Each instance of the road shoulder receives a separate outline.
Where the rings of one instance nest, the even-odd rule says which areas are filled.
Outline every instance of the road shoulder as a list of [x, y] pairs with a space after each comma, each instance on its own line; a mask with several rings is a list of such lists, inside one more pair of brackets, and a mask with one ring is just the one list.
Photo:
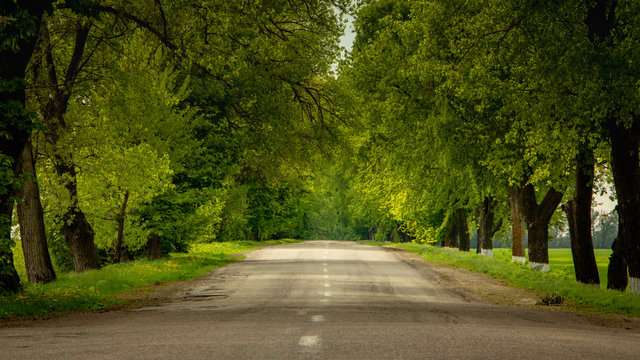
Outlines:
[[[540, 298], [548, 294], [507, 285], [506, 280], [493, 277], [483, 273], [476, 272], [463, 268], [450, 267], [430, 262], [416, 254], [401, 249], [390, 247], [380, 247], [393, 253], [424, 276], [429, 278], [444, 288], [462, 297], [467, 301], [489, 304], [547, 311], [558, 311], [572, 313], [593, 325], [612, 328], [640, 331], [640, 318], [626, 315], [602, 313], [596, 311], [589, 307], [569, 301], [562, 305], [546, 306], [537, 304]], [[436, 278], [432, 279], [435, 273]]]

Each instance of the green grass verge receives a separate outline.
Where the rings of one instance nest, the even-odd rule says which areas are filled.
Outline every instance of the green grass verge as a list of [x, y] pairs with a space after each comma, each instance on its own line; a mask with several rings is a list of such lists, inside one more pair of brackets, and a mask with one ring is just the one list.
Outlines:
[[57, 280], [51, 283], [27, 285], [23, 293], [0, 297], [0, 318], [5, 318], [26, 315], [36, 315], [54, 312], [58, 313], [82, 310], [96, 310], [119, 304], [125, 301], [115, 296], [147, 286], [165, 282], [195, 279], [217, 267], [223, 266], [242, 258], [238, 254], [261, 246], [296, 242], [296, 240], [283, 240], [259, 242], [245, 241], [193, 245], [188, 253], [176, 253], [156, 261], [139, 260], [125, 263], [106, 266], [99, 270], [88, 271], [80, 274], [70, 273], [59, 275]]
[[509, 285], [547, 293], [555, 293], [567, 298], [578, 304], [588, 306], [586, 310], [640, 316], [640, 295], [616, 291], [606, 290], [606, 274], [607, 258], [611, 250], [597, 251], [597, 260], [601, 278], [605, 278], [602, 289], [594, 286], [576, 283], [570, 249], [549, 249], [551, 272], [543, 273], [529, 269], [526, 265], [512, 264], [510, 249], [494, 249], [494, 258], [490, 259], [479, 255], [431, 246], [410, 243], [396, 244], [368, 243], [368, 244], [391, 246], [407, 250], [415, 253], [430, 261], [449, 266], [460, 267], [492, 275], [493, 277], [505, 279]]

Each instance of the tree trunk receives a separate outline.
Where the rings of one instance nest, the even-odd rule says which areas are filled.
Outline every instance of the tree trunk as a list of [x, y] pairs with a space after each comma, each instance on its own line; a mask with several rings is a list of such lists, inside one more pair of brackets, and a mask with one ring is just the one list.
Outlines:
[[456, 239], [457, 235], [457, 227], [456, 222], [454, 217], [452, 217], [449, 221], [449, 227], [448, 232], [444, 240], [443, 241], [443, 246], [444, 248], [448, 248], [457, 247], [457, 243]]
[[116, 219], [117, 225], [117, 233], [116, 238], [113, 245], [114, 249], [114, 255], [111, 263], [118, 263], [122, 261], [122, 248], [124, 233], [124, 229], [126, 210], [128, 200], [129, 196], [129, 191], [125, 191], [123, 201], [119, 212]]
[[470, 240], [467, 221], [463, 209], [458, 209], [456, 212], [456, 218], [457, 236], [459, 248], [460, 251], [470, 251]]
[[639, 146], [640, 142], [640, 121], [634, 119], [636, 123], [632, 128], [628, 129], [612, 120], [609, 129], [609, 135], [611, 139], [611, 162], [618, 204], [617, 210], [619, 217], [619, 227], [618, 240], [626, 251], [625, 257], [627, 261], [629, 273], [629, 291], [633, 293], [640, 293], [640, 170], [639, 160], [640, 156]]
[[483, 256], [489, 257], [493, 257], [492, 251], [493, 247], [492, 246], [493, 235], [495, 234], [494, 225], [494, 214], [495, 200], [491, 197], [485, 197], [481, 206], [479, 227], [478, 234], [478, 239], [479, 247]]
[[397, 232], [401, 240], [401, 242], [408, 243], [406, 242], [411, 242], [414, 238], [405, 231], [402, 228], [402, 226], [398, 226], [397, 228]]
[[[629, 291], [633, 293], [640, 293], [640, 190], [640, 167], [639, 160], [640, 130], [640, 120], [636, 115], [632, 119], [631, 126], [625, 126], [616, 115], [609, 118], [606, 125], [611, 145], [611, 164], [618, 203], [619, 229], [610, 265], [609, 274], [617, 280], [612, 286], [619, 288], [623, 284], [624, 260], [627, 262], [629, 274]], [[614, 30], [619, 23], [616, 18], [617, 0], [597, 0], [592, 2], [585, 18], [589, 37], [595, 49], [601, 51], [602, 56], [600, 60], [603, 66], [609, 67], [608, 54], [614, 53], [621, 42], [614, 40]], [[620, 105], [614, 102], [611, 106], [614, 112]]]
[[76, 169], [71, 155], [56, 150], [66, 148], [68, 144], [59, 144], [60, 140], [68, 130], [64, 117], [72, 91], [83, 62], [83, 56], [90, 29], [91, 23], [84, 21], [77, 21], [75, 32], [75, 41], [68, 63], [63, 66], [66, 70], [62, 78], [58, 78], [59, 71], [56, 66], [52, 52], [52, 47], [46, 23], [41, 27], [39, 35], [42, 42], [42, 54], [38, 58], [47, 69], [48, 78], [46, 84], [51, 89], [47, 97], [36, 97], [40, 107], [39, 111], [47, 128], [45, 133], [47, 141], [56, 149], [51, 158], [60, 181], [69, 193], [71, 203], [59, 220], [61, 225], [60, 232], [65, 238], [67, 244], [72, 253], [75, 269], [78, 273], [90, 269], [96, 269], [100, 267], [99, 259], [94, 244], [94, 232], [85, 215], [78, 205], [77, 190]]
[[609, 258], [610, 262], [609, 263], [607, 277], [607, 289], [617, 290], [622, 291], [626, 290], [628, 283], [628, 268], [626, 256], [626, 245], [624, 240], [619, 233], [617, 238], [613, 241], [612, 248], [613, 252]]
[[512, 229], [512, 262], [516, 262], [524, 264], [526, 262], [525, 243], [525, 226], [524, 215], [521, 208], [519, 199], [520, 189], [516, 187], [512, 187], [509, 192], [508, 200], [510, 209]]
[[531, 268], [543, 271], [549, 271], [548, 249], [548, 231], [549, 223], [554, 212], [560, 203], [562, 199], [563, 194], [555, 190], [553, 187], [549, 189], [541, 203], [537, 204], [534, 186], [528, 183], [522, 190], [519, 198], [527, 224], [529, 249], [529, 263]]
[[78, 205], [76, 175], [75, 166], [70, 164], [59, 156], [56, 156], [56, 164], [55, 168], [60, 179], [65, 179], [66, 181], [64, 185], [70, 196], [72, 202], [62, 217], [61, 222], [60, 232], [64, 237], [73, 257], [75, 271], [79, 273], [87, 270], [100, 268], [100, 261], [94, 243], [94, 232], [85, 215]]
[[[19, 158], [31, 131], [31, 122], [29, 113], [25, 109], [26, 96], [24, 82], [27, 68], [37, 41], [37, 33], [45, 10], [51, 6], [51, 2], [43, 1], [19, 2], [5, 1], [0, 8], [0, 18], [18, 20], [6, 22], [2, 27], [3, 39], [14, 46], [3, 48], [0, 58], [0, 78], [4, 82], [0, 88], [0, 292], [18, 292], [22, 289], [13, 262], [13, 254], [11, 250], [11, 222], [14, 200], [11, 195], [14, 190], [13, 181]], [[32, 28], [28, 24], [33, 24]]]
[[482, 215], [482, 205], [481, 205], [476, 209], [475, 214], [475, 218], [477, 226], [477, 239], [476, 254], [481, 254], [482, 252], [482, 240], [481, 240], [484, 236], [483, 232], [482, 234], [483, 229], [481, 225]]
[[154, 260], [162, 258], [162, 254], [160, 244], [160, 237], [155, 234], [150, 234], [147, 240], [146, 247], [146, 254], [148, 260]]
[[591, 208], [593, 187], [594, 167], [595, 161], [591, 149], [581, 149], [579, 153], [576, 157], [576, 167], [575, 190], [573, 199], [564, 204], [562, 208], [567, 217], [569, 228], [572, 253], [576, 279], [579, 282], [587, 284], [600, 284], [599, 276], [593, 246], [591, 228]]
[[19, 161], [18, 176], [24, 179], [24, 187], [16, 192], [20, 199], [17, 203], [17, 211], [20, 227], [20, 233], [25, 263], [27, 279], [32, 283], [45, 283], [53, 281], [56, 277], [51, 260], [46, 239], [43, 210], [40, 200], [39, 188], [37, 182], [36, 173], [31, 140], [27, 140], [25, 147]]

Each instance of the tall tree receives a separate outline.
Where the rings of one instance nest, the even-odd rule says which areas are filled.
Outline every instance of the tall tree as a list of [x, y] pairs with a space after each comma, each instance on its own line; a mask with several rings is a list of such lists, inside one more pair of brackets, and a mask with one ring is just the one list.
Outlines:
[[529, 263], [531, 268], [538, 269], [542, 271], [549, 271], [548, 242], [548, 231], [551, 218], [561, 201], [563, 194], [557, 191], [553, 188], [549, 188], [546, 192], [542, 200], [539, 204], [536, 199], [536, 192], [533, 184], [527, 184], [522, 189], [519, 198], [521, 207], [526, 220], [528, 233]]
[[583, 145], [576, 158], [574, 197], [561, 207], [567, 216], [571, 241], [571, 247], [575, 273], [577, 281], [582, 283], [599, 285], [600, 281], [594, 252], [593, 248], [591, 218], [591, 208], [594, 178], [595, 159], [592, 150]]
[[20, 290], [21, 286], [14, 266], [11, 248], [10, 230], [14, 199], [12, 197], [14, 186], [16, 182], [14, 174], [18, 164], [18, 158], [22, 153], [26, 142], [32, 129], [31, 115], [25, 108], [26, 95], [24, 81], [27, 67], [34, 49], [38, 37], [37, 33], [44, 13], [51, 8], [51, 1], [34, 0], [18, 2], [12, 1], [4, 4], [0, 9], [0, 36], [3, 40], [0, 46], [0, 104], [0, 163], [0, 291], [16, 292]]
[[629, 268], [629, 292], [640, 293], [640, 191], [640, 118], [637, 112], [637, 94], [627, 91], [627, 84], [637, 83], [640, 74], [636, 65], [629, 62], [630, 58], [637, 56], [638, 37], [636, 16], [638, 9], [638, 4], [634, 2], [611, 0], [596, 0], [589, 2], [584, 20], [587, 30], [587, 36], [592, 46], [591, 53], [593, 74], [599, 85], [599, 99], [607, 99], [608, 104], [603, 104], [603, 113], [602, 126], [611, 142], [611, 163], [618, 203], [618, 213], [620, 223], [618, 241], [625, 250]]
[[19, 159], [18, 177], [23, 181], [23, 185], [18, 191], [17, 213], [20, 227], [20, 234], [26, 270], [27, 279], [32, 283], [40, 282], [45, 283], [55, 280], [56, 277], [47, 245], [43, 209], [40, 199], [40, 193], [36, 175], [36, 171], [31, 140], [27, 140], [22, 154]]
[[[77, 272], [100, 268], [100, 264], [94, 242], [94, 231], [79, 203], [77, 181], [77, 170], [72, 151], [67, 141], [68, 126], [65, 117], [69, 103], [87, 60], [86, 52], [92, 23], [81, 16], [66, 10], [58, 10], [54, 18], [49, 18], [40, 29], [41, 33], [40, 38], [43, 43], [40, 47], [39, 62], [36, 66], [42, 66], [42, 78], [35, 80], [47, 84], [42, 88], [47, 90], [49, 96], [35, 94], [37, 110], [46, 129], [43, 134], [50, 150], [49, 155], [60, 182], [66, 190], [69, 202], [58, 220], [60, 230], [73, 256], [74, 265]], [[62, 36], [52, 39], [51, 28], [62, 27]], [[60, 46], [54, 47], [54, 41]]]

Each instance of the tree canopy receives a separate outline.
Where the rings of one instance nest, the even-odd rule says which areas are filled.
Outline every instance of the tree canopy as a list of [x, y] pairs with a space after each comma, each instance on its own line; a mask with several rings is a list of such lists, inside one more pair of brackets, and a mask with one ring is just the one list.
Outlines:
[[[618, 224], [601, 221], [601, 228], [619, 227], [610, 271], [620, 279], [615, 288], [640, 292], [640, 121], [638, 115], [640, 6], [633, 1], [521, 1], [369, 0], [141, 1], [10, 1], [0, 14], [0, 157], [0, 289], [19, 292], [20, 282], [12, 261], [11, 225], [20, 225], [22, 247], [52, 254], [56, 271], [82, 271], [144, 255], [151, 258], [201, 242], [290, 237], [430, 242], [467, 251], [473, 237], [479, 253], [490, 257], [495, 235], [513, 244], [513, 261], [523, 260], [526, 232], [531, 267], [548, 270], [549, 228], [567, 226], [578, 282], [599, 282], [593, 256], [592, 197], [605, 183], [614, 183]], [[52, 280], [55, 276], [46, 258], [29, 268], [29, 279]], [[354, 16], [355, 40], [350, 53], [338, 46], [349, 16]]]

